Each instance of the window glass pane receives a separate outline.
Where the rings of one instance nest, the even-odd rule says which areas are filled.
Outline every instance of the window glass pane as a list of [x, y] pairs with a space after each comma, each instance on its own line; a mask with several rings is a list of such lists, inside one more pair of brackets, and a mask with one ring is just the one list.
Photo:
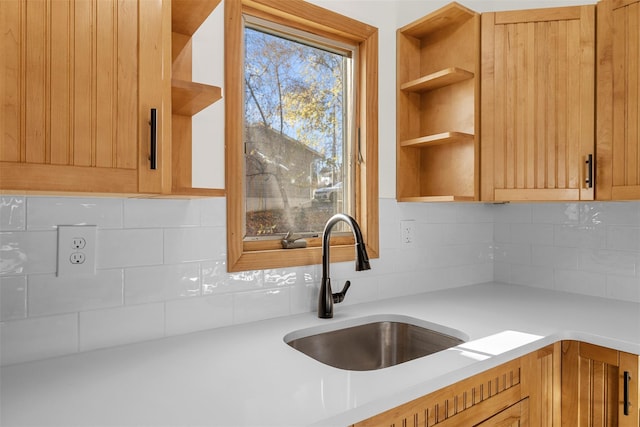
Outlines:
[[246, 186], [245, 191], [246, 237], [280, 236], [288, 232], [320, 234], [327, 220], [336, 212], [351, 212], [354, 198], [350, 195], [352, 191], [352, 128], [351, 111], [352, 83], [351, 78], [352, 61], [350, 53], [344, 54], [338, 49], [321, 48], [319, 43], [312, 43], [295, 36], [284, 36], [275, 32], [247, 26], [245, 30], [245, 106], [244, 129]]

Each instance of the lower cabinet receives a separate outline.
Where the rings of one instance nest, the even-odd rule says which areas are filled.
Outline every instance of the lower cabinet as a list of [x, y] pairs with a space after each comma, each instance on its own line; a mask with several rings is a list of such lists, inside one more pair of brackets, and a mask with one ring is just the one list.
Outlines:
[[564, 341], [553, 344], [424, 396], [355, 424], [351, 427], [383, 426], [406, 427], [426, 426], [449, 427], [510, 427], [514, 426], [549, 427], [553, 426], [580, 427], [640, 427], [639, 408], [640, 404], [638, 380], [640, 356], [576, 341]]
[[593, 427], [636, 427], [640, 425], [638, 388], [639, 356], [582, 342], [572, 341], [564, 341], [562, 345], [562, 426]]
[[361, 422], [357, 423], [352, 427], [379, 426], [436, 426], [440, 427], [481, 426], [529, 426], [529, 399], [522, 394], [532, 390], [542, 382], [526, 379], [524, 369], [536, 364], [532, 361], [537, 355], [519, 358], [464, 380]]

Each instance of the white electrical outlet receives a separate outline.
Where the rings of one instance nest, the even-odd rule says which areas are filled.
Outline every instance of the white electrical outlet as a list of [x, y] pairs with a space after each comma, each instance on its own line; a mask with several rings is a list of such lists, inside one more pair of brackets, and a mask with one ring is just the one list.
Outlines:
[[88, 275], [95, 275], [96, 234], [97, 226], [92, 225], [82, 226], [64, 226], [62, 225], [58, 227], [58, 245], [57, 268], [57, 276]]
[[401, 223], [401, 240], [403, 246], [415, 246], [415, 220], [402, 220]]

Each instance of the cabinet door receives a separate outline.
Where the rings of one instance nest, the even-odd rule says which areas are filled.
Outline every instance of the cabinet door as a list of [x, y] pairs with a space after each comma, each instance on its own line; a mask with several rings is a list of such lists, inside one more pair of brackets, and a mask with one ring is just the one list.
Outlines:
[[621, 398], [621, 405], [619, 409], [619, 427], [640, 427], [640, 356], [623, 352], [619, 352], [620, 361], [618, 394]]
[[570, 7], [491, 13], [482, 14], [481, 155], [481, 200], [593, 200], [592, 180], [588, 184], [589, 170], [588, 159], [594, 152], [595, 6], [578, 6]]
[[527, 398], [515, 404], [481, 423], [476, 425], [476, 427], [527, 427], [530, 425], [529, 420], [529, 399]]
[[3, 189], [24, 190], [134, 193], [139, 192], [160, 192], [163, 180], [163, 140], [165, 128], [161, 127], [158, 133], [159, 152], [158, 169], [149, 172], [150, 133], [149, 120], [150, 108], [156, 108], [162, 125], [165, 112], [163, 89], [163, 29], [168, 28], [170, 17], [162, 1], [114, 0], [101, 1], [47, 0], [2, 0], [0, 4], [0, 24], [3, 29], [1, 44], [3, 63], [0, 69], [0, 97], [2, 101], [2, 142], [0, 152], [0, 182]]
[[640, 11], [640, 0], [606, 0], [598, 3], [597, 68], [597, 163], [596, 198], [602, 200], [640, 199]]
[[[574, 427], [618, 427], [635, 427], [639, 426], [638, 409], [638, 356], [582, 342], [566, 341], [562, 345], [562, 425]], [[630, 378], [625, 392], [625, 371]], [[625, 395], [629, 403], [625, 411], [624, 399]]]

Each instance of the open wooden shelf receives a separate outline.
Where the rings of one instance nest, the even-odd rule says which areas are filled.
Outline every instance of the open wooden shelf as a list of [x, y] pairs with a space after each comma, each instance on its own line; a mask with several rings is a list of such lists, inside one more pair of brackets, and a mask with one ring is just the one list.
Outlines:
[[403, 34], [414, 37], [424, 37], [449, 27], [459, 26], [478, 14], [455, 2], [453, 2], [440, 9], [400, 29]]
[[419, 93], [437, 89], [470, 79], [474, 77], [474, 73], [455, 67], [451, 67], [405, 83], [401, 85], [400, 90]]
[[458, 4], [453, 2], [397, 30], [397, 102], [396, 197], [399, 202], [446, 202], [479, 200], [479, 138], [477, 125], [479, 121], [480, 15]]
[[192, 36], [200, 26], [217, 6], [221, 0], [172, 0], [171, 4], [172, 22], [172, 31], [185, 35]]
[[172, 113], [185, 116], [192, 116], [222, 98], [221, 93], [221, 88], [204, 84], [179, 80], [177, 79], [172, 79]]
[[193, 54], [192, 37], [198, 29], [216, 8], [222, 0], [171, 0], [172, 60], [172, 79], [171, 83], [172, 117], [172, 194], [177, 197], [217, 197], [225, 195], [225, 189], [193, 188], [192, 183], [192, 116], [221, 99], [222, 95], [222, 88], [192, 81], [192, 68]]
[[474, 140], [474, 135], [460, 132], [446, 132], [438, 134], [432, 135], [401, 141], [400, 144], [402, 147], [423, 148], [433, 146], [467, 141], [472, 143]]

